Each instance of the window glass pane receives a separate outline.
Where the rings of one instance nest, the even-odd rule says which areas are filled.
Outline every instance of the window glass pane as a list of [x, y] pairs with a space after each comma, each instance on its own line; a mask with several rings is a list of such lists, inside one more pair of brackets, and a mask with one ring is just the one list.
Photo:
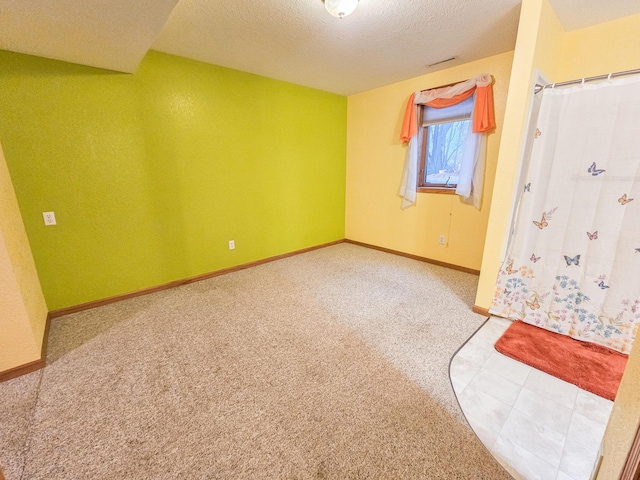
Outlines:
[[428, 126], [427, 136], [428, 135], [427, 153], [424, 183], [426, 185], [457, 185], [459, 175], [459, 171], [466, 138], [470, 125], [470, 120], [442, 123]]

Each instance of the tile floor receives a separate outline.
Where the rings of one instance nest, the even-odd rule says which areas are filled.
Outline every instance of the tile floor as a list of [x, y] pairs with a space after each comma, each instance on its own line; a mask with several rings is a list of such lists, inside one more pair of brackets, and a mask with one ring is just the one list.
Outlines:
[[494, 349], [494, 344], [511, 323], [507, 320], [492, 317], [483, 326], [455, 355], [450, 365], [450, 377], [460, 405], [470, 425], [489, 450], [516, 479], [565, 480], [589, 480], [598, 458], [601, 442], [613, 403], [564, 381], [502, 355]]

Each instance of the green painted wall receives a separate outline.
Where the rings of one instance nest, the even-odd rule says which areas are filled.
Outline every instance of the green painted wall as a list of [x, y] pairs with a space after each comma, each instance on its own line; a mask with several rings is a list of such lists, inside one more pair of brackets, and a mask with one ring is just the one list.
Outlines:
[[[0, 51], [0, 136], [49, 310], [54, 310], [344, 238], [346, 122], [346, 97], [151, 51], [135, 75], [126, 75], [14, 53]], [[54, 210], [59, 225], [45, 228], [41, 212]], [[229, 239], [236, 240], [236, 251], [228, 250]]]

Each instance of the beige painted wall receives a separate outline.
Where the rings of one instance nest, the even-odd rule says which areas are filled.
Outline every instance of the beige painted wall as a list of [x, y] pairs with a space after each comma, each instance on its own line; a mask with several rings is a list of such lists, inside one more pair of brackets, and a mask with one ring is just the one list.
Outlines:
[[[355, 240], [474, 269], [479, 269], [483, 248], [503, 121], [513, 53], [505, 53], [348, 97], [347, 141], [346, 237]], [[481, 73], [491, 73], [495, 79], [494, 92], [497, 126], [496, 131], [489, 136], [483, 199], [481, 211], [461, 202], [458, 196], [446, 194], [419, 193], [416, 206], [403, 210], [398, 192], [406, 151], [399, 139], [405, 104], [411, 92], [462, 81]], [[439, 245], [439, 235], [446, 235], [447, 245]]]
[[46, 324], [47, 308], [41, 289], [30, 248], [3, 153], [0, 146], [0, 372], [14, 368], [39, 359]]

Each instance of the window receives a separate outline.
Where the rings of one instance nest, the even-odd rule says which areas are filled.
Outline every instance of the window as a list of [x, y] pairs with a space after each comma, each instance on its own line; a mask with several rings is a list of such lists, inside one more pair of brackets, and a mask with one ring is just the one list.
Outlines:
[[465, 143], [470, 126], [474, 102], [473, 96], [458, 104], [443, 108], [437, 108], [422, 106], [419, 133], [419, 144], [421, 148], [420, 162], [417, 183], [418, 191], [439, 192], [453, 192], [457, 186]]

